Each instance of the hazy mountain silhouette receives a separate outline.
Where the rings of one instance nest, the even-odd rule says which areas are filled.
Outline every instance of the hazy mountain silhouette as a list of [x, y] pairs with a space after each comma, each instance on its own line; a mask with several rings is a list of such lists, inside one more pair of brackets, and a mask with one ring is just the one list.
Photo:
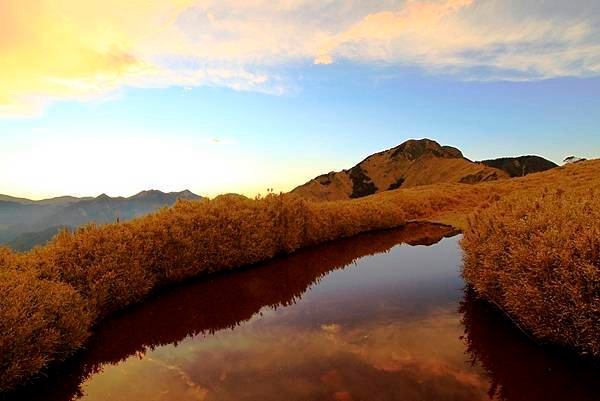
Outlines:
[[42, 245], [46, 243], [50, 240], [59, 232], [64, 229], [72, 230], [72, 227], [66, 226], [58, 226], [54, 227], [50, 227], [46, 229], [39, 232], [30, 232], [19, 234], [18, 236], [5, 244], [14, 250], [23, 252], [29, 250], [37, 245]]
[[128, 198], [120, 197], [113, 198], [103, 194], [95, 198], [77, 198], [67, 196], [38, 201], [21, 198], [16, 198], [5, 195], [0, 195], [0, 243], [4, 243], [18, 250], [26, 250], [36, 245], [43, 244], [53, 237], [60, 229], [67, 228], [72, 229], [87, 223], [94, 222], [101, 224], [118, 221], [126, 221], [152, 212], [162, 207], [173, 205], [179, 199], [200, 199], [201, 197], [188, 190], [177, 192], [164, 193], [156, 190], [150, 190], [141, 192]]
[[74, 203], [85, 200], [93, 199], [93, 197], [82, 197], [64, 196], [46, 199], [40, 200], [30, 200], [30, 199], [14, 197], [7, 195], [0, 194], [0, 201], [6, 201], [20, 204], [25, 205], [64, 205]]
[[371, 155], [351, 169], [322, 175], [291, 191], [308, 199], [327, 200], [334, 200], [361, 197], [384, 191], [429, 184], [458, 182], [471, 183], [508, 178], [508, 174], [501, 170], [478, 163], [473, 162], [465, 158], [460, 150], [449, 146], [442, 146], [431, 139], [409, 140], [396, 147]]

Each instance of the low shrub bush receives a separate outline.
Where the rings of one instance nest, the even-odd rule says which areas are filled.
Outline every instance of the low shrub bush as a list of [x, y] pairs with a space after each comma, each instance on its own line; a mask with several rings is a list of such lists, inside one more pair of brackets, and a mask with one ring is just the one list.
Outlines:
[[51, 362], [63, 360], [82, 344], [87, 338], [91, 320], [86, 304], [74, 289], [67, 284], [40, 280], [31, 274], [3, 269], [0, 273], [0, 293], [2, 297], [0, 304], [0, 389], [11, 388], [28, 380]]
[[471, 217], [461, 245], [464, 251], [464, 277], [473, 287], [478, 295], [494, 302], [519, 324], [525, 330], [541, 341], [563, 344], [600, 357], [600, 197], [597, 191], [591, 189], [577, 191], [547, 190], [537, 194], [517, 194], [503, 199]]

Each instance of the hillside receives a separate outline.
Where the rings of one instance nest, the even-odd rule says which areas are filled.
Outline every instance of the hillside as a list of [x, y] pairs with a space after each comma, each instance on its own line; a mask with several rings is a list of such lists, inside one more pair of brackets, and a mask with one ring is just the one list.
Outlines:
[[5, 243], [17, 250], [26, 250], [34, 246], [46, 243], [60, 228], [65, 227], [75, 228], [87, 223], [93, 222], [103, 224], [117, 221], [125, 221], [145, 215], [163, 207], [172, 205], [179, 199], [200, 199], [201, 197], [187, 190], [180, 192], [165, 193], [155, 190], [141, 192], [128, 198], [120, 197], [113, 197], [103, 194], [95, 198], [76, 198], [67, 196], [39, 201], [11, 197], [6, 195], [0, 195], [0, 220], [0, 244]]
[[512, 157], [508, 157], [490, 160], [484, 160], [479, 163], [486, 164], [486, 166], [502, 170], [511, 177], [518, 177], [527, 175], [533, 173], [545, 171], [557, 167], [557, 164], [539, 156], [527, 155], [528, 156]]
[[442, 146], [429, 138], [419, 140], [409, 140], [394, 148], [371, 155], [355, 166], [348, 170], [333, 172], [319, 176], [303, 185], [294, 189], [292, 193], [307, 199], [320, 200], [339, 200], [351, 198], [358, 198], [389, 190], [441, 183], [474, 183], [509, 178], [508, 174], [501, 170], [468, 160], [463, 155], [460, 150], [449, 146]]

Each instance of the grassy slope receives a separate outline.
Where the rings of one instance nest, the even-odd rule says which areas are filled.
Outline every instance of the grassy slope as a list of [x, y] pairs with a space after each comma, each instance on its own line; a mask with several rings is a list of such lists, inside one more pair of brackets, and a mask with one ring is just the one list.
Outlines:
[[499, 306], [524, 330], [540, 341], [564, 345], [600, 357], [600, 183], [598, 177], [589, 185], [578, 187], [554, 188], [526, 193], [517, 191], [471, 217], [461, 245], [464, 251], [464, 276], [479, 295]]
[[508, 178], [508, 174], [501, 170], [489, 167], [482, 164], [472, 162], [464, 158], [458, 149], [440, 146], [437, 142], [426, 140], [411, 140], [394, 148], [371, 155], [351, 169], [335, 172], [320, 176], [293, 190], [295, 194], [309, 200], [326, 201], [344, 200], [353, 197], [353, 187], [352, 172], [357, 169], [363, 171], [368, 183], [374, 184], [374, 192], [368, 193], [380, 193], [399, 186], [402, 188], [443, 183], [458, 183], [468, 179], [470, 183]]
[[[32, 378], [51, 362], [62, 360], [81, 346], [93, 323], [113, 312], [141, 300], [155, 288], [191, 277], [254, 263], [307, 246], [364, 232], [397, 226], [412, 220], [425, 220], [451, 223], [463, 229], [467, 228], [466, 216], [475, 210], [486, 207], [509, 195], [537, 193], [547, 188], [561, 188], [566, 191], [574, 191], [591, 186], [597, 186], [600, 179], [600, 161], [590, 161], [516, 179], [476, 184], [441, 184], [389, 191], [350, 201], [326, 202], [309, 202], [292, 195], [269, 196], [263, 199], [253, 200], [232, 196], [196, 202], [182, 200], [172, 208], [126, 223], [84, 227], [73, 234], [62, 233], [49, 244], [25, 254], [16, 254], [0, 247], [0, 294], [12, 294], [0, 306], [0, 391], [9, 389]], [[61, 294], [54, 298], [47, 294]], [[33, 315], [36, 319], [22, 319]]]
[[585, 162], [563, 166], [544, 172], [513, 179], [485, 182], [474, 185], [456, 184], [441, 184], [402, 189], [376, 194], [367, 198], [374, 202], [390, 202], [399, 206], [416, 203], [423, 202], [420, 213], [420, 219], [429, 221], [447, 223], [464, 230], [468, 227], [468, 215], [479, 208], [486, 207], [498, 200], [509, 195], [521, 194], [525, 196], [542, 192], [546, 189], [561, 189], [565, 191], [580, 191], [600, 186], [600, 160], [592, 160]]

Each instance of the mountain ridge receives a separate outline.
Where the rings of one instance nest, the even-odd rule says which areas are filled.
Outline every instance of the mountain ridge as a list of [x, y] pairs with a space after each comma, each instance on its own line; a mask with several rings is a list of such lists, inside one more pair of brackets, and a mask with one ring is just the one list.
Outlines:
[[51, 238], [59, 229], [66, 228], [73, 229], [85, 224], [92, 222], [103, 224], [119, 221], [126, 221], [152, 212], [160, 208], [173, 205], [178, 199], [189, 199], [193, 200], [203, 198], [188, 190], [167, 193], [156, 190], [147, 190], [129, 197], [111, 197], [105, 194], [90, 198], [79, 198], [66, 196], [37, 201], [5, 195], [0, 195], [0, 244], [17, 245], [18, 250], [26, 250], [29, 245], [41, 245]]
[[361, 161], [352, 168], [320, 175], [291, 191], [304, 198], [315, 200], [337, 200], [361, 197], [384, 191], [416, 186], [447, 182], [457, 182], [470, 183], [509, 178], [508, 174], [501, 170], [477, 163], [465, 158], [460, 150], [451, 146], [441, 145], [430, 138], [408, 140], [395, 147], [372, 154]]

